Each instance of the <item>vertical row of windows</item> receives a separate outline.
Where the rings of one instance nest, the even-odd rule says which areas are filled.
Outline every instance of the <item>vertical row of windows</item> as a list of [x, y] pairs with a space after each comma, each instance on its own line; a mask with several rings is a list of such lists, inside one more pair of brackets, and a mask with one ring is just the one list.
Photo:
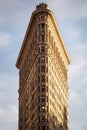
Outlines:
[[44, 27], [46, 25], [42, 24], [39, 24], [39, 29], [40, 35], [39, 40], [40, 42], [44, 42], [45, 40]]
[[[48, 98], [47, 99], [45, 92], [47, 91], [47, 87], [44, 85], [48, 80], [48, 76], [47, 78], [45, 74], [47, 71], [46, 63], [47, 61], [48, 60], [46, 56], [42, 56], [38, 58], [39, 67], [38, 68], [39, 75], [38, 78], [38, 82], [42, 84], [43, 85], [38, 86], [39, 93], [40, 92], [42, 92], [38, 97], [40, 105], [39, 104], [38, 109], [40, 113], [39, 120], [38, 118], [39, 123], [44, 123], [47, 121], [45, 114], [45, 112], [48, 108], [46, 107], [45, 102], [46, 102]], [[40, 33], [39, 38], [39, 42], [41, 43], [39, 47], [38, 48], [38, 53], [45, 54], [43, 53], [47, 53], [47, 48], [44, 43], [46, 40], [46, 24], [44, 23], [40, 23], [39, 26], [39, 35]], [[47, 126], [39, 124], [42, 125], [38, 127], [40, 128], [37, 130], [48, 130], [47, 127]], [[42, 15], [41, 20], [44, 20], [45, 17], [43, 16]], [[42, 72], [42, 74], [39, 73]]]
[[44, 42], [46, 41], [46, 32], [45, 34], [46, 30], [46, 24], [45, 23], [41, 23], [40, 25], [39, 23], [39, 32], [40, 34], [39, 41], [43, 43]]
[[43, 32], [45, 28], [45, 24], [44, 23], [40, 23], [42, 24], [39, 24], [39, 32]]

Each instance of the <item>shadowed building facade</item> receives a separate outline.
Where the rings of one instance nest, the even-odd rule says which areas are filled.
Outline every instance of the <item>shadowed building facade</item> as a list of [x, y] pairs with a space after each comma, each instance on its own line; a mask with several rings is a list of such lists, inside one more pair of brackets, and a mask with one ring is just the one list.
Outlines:
[[67, 72], [67, 67], [70, 62], [70, 60], [63, 40], [53, 14], [46, 4], [43, 3], [36, 6], [36, 9], [32, 14], [24, 39], [19, 55], [17, 60], [16, 65], [19, 70], [19, 130], [69, 130], [69, 126], [68, 107], [68, 93]]

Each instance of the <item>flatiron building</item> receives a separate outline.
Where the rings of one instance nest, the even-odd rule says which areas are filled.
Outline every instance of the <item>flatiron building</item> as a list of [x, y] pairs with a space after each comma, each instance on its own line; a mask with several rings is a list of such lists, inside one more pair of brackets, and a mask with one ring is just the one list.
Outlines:
[[69, 124], [68, 103], [68, 81], [67, 76], [68, 64], [70, 63], [70, 59], [66, 48], [59, 29], [56, 22], [53, 12], [49, 9], [47, 4], [42, 3], [38, 5], [37, 5], [35, 10], [32, 14], [26, 33], [23, 42], [22, 46], [20, 50], [18, 58], [16, 64], [16, 66], [19, 70], [19, 118], [18, 116], [19, 122], [18, 129], [21, 130], [69, 130]]

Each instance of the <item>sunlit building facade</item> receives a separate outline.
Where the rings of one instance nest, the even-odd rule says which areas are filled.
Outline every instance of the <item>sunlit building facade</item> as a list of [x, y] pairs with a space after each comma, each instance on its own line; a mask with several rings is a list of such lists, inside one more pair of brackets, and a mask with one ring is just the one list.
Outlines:
[[36, 6], [36, 9], [32, 14], [24, 39], [19, 55], [17, 60], [16, 65], [19, 70], [19, 130], [69, 130], [69, 125], [68, 106], [68, 91], [67, 72], [68, 68], [67, 67], [70, 62], [70, 61], [66, 48], [55, 19], [53, 14], [46, 4], [43, 3]]

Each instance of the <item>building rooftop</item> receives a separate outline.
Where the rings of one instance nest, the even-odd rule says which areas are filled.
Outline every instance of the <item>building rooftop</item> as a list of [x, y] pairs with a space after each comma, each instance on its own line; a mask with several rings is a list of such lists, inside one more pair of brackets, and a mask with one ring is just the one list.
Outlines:
[[40, 4], [36, 6], [37, 11], [39, 9], [49, 9], [48, 5], [45, 3], [40, 3]]

